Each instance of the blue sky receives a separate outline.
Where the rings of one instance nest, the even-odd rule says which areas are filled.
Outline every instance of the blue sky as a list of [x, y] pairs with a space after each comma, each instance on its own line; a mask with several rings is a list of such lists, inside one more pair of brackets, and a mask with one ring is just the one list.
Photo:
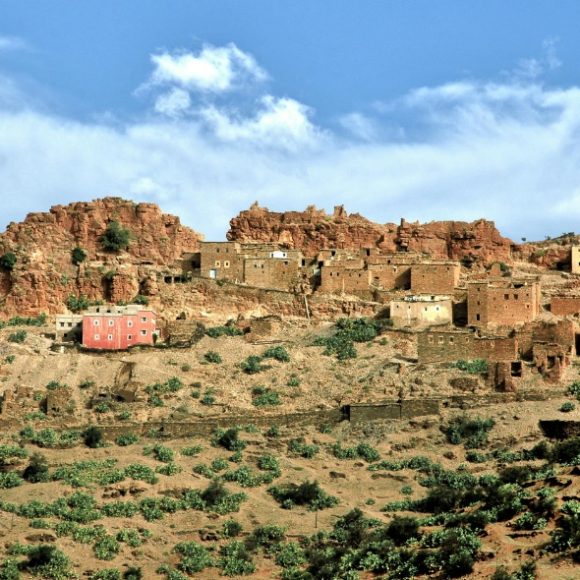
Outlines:
[[356, 0], [199, 1], [99, 0], [46, 2], [0, 0], [0, 211], [5, 223], [58, 203], [114, 195], [156, 202], [211, 239], [223, 239], [229, 218], [256, 200], [272, 209], [301, 209], [311, 203], [330, 210], [339, 203], [376, 221], [493, 218], [504, 233], [513, 237], [540, 238], [575, 230], [580, 214], [580, 61], [580, 4], [575, 1], [384, 1]]

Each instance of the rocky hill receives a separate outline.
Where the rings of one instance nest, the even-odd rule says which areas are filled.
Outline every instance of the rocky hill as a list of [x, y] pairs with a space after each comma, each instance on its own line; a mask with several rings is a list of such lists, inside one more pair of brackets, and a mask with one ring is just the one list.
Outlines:
[[[11, 223], [0, 237], [0, 254], [13, 253], [17, 259], [12, 270], [4, 268], [0, 273], [0, 307], [4, 316], [63, 312], [68, 296], [84, 296], [91, 300], [110, 300], [114, 302], [133, 299], [138, 293], [155, 293], [156, 278], [153, 273], [164, 268], [168, 269], [186, 252], [196, 251], [202, 236], [181, 224], [178, 217], [162, 213], [157, 205], [146, 203], [136, 203], [112, 197], [88, 202], [79, 202], [64, 206], [55, 206], [45, 213], [31, 213], [20, 223]], [[124, 229], [129, 230], [131, 237], [128, 249], [118, 252], [105, 252], [100, 241], [111, 221], [116, 221]], [[86, 256], [80, 264], [73, 263], [72, 253], [75, 248], [80, 248]]]
[[494, 261], [509, 261], [514, 243], [500, 234], [493, 222], [481, 219], [473, 222], [445, 221], [425, 223], [408, 223], [402, 219], [400, 224], [377, 224], [358, 214], [348, 214], [342, 206], [337, 206], [331, 215], [310, 205], [304, 212], [274, 212], [255, 204], [231, 220], [227, 240], [245, 242], [277, 242], [303, 251], [305, 255], [312, 256], [324, 248], [334, 248], [357, 249], [363, 247], [376, 247], [388, 252], [406, 250], [424, 253], [435, 259], [451, 259], [488, 264]]

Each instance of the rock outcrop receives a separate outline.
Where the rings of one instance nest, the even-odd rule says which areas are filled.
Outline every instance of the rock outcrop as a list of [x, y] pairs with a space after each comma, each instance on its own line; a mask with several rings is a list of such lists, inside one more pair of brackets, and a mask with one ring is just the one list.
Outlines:
[[336, 206], [331, 216], [311, 205], [303, 212], [272, 212], [256, 203], [230, 221], [230, 229], [227, 235], [228, 240], [243, 242], [276, 242], [302, 251], [306, 256], [313, 256], [322, 249], [329, 248], [356, 249], [377, 247], [389, 253], [400, 250], [424, 253], [434, 259], [450, 259], [487, 264], [497, 261], [509, 261], [514, 245], [512, 241], [501, 236], [494, 223], [483, 219], [472, 222], [444, 221], [424, 224], [401, 221], [400, 225], [374, 223], [358, 214], [348, 215], [342, 206]]
[[[0, 270], [0, 311], [3, 318], [18, 315], [34, 315], [44, 312], [52, 314], [64, 311], [67, 298], [71, 295], [85, 297], [90, 300], [129, 301], [142, 291], [155, 290], [156, 273], [171, 268], [184, 252], [197, 252], [202, 236], [181, 224], [178, 217], [162, 213], [157, 205], [148, 203], [135, 203], [118, 198], [110, 197], [89, 202], [79, 202], [64, 206], [55, 206], [45, 213], [30, 213], [22, 223], [11, 223], [0, 237], [0, 256], [10, 251], [16, 255], [17, 261], [12, 271]], [[131, 241], [126, 251], [108, 252], [103, 250], [100, 240], [112, 220], [131, 232]], [[73, 262], [71, 253], [76, 246], [86, 253], [86, 259], [76, 266]]]

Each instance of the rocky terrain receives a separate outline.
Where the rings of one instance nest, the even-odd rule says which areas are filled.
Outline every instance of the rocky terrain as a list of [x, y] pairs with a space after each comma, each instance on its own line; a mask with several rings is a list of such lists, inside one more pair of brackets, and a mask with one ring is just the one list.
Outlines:
[[349, 214], [339, 205], [331, 216], [312, 206], [301, 212], [272, 212], [256, 204], [231, 220], [227, 240], [243, 242], [274, 242], [286, 245], [290, 248], [301, 249], [306, 256], [315, 256], [321, 249], [330, 248], [358, 249], [364, 247], [379, 248], [387, 252], [395, 252], [400, 249], [423, 253], [434, 259], [466, 260], [489, 264], [495, 261], [509, 261], [511, 249], [516, 245], [510, 240], [502, 236], [493, 223], [482, 219], [471, 223], [454, 221], [432, 222], [426, 224], [410, 223], [402, 220], [401, 224], [377, 224], [358, 214]]

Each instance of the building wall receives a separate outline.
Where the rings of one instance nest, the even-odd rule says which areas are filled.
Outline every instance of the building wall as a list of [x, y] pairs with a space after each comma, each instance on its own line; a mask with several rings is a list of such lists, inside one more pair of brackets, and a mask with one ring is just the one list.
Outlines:
[[71, 341], [78, 340], [80, 337], [82, 329], [82, 315], [57, 315], [55, 325], [56, 333], [56, 339], [63, 341]]
[[411, 286], [411, 266], [407, 264], [396, 264], [376, 263], [374, 264], [369, 264], [368, 268], [371, 272], [370, 280], [372, 285], [386, 290], [401, 289], [409, 289]]
[[580, 313], [580, 297], [569, 297], [563, 296], [559, 297], [554, 295], [551, 300], [551, 311], [554, 315], [561, 316], [572, 315]]
[[154, 344], [154, 336], [156, 329], [156, 314], [152, 311], [144, 310], [134, 314], [116, 315], [98, 314], [88, 314], [84, 316], [82, 326], [83, 332], [82, 345], [88, 348], [110, 350], [123, 350], [138, 344], [150, 345]]
[[572, 246], [571, 251], [571, 272], [575, 274], [580, 274], [580, 246]]
[[200, 274], [202, 277], [219, 279], [233, 281], [243, 281], [243, 262], [240, 256], [240, 245], [235, 242], [202, 242], [200, 254]]
[[391, 302], [390, 311], [390, 317], [393, 322], [393, 326], [398, 328], [405, 327], [418, 327], [438, 325], [451, 324], [452, 320], [452, 302], [450, 298], [447, 300], [437, 300], [432, 302], [426, 301], [419, 301], [415, 302], [403, 300], [396, 300]]
[[422, 264], [416, 264], [411, 267], [411, 289], [414, 293], [435, 294], [449, 294], [453, 292], [459, 281], [460, 269], [459, 264], [449, 263], [426, 263]]
[[517, 339], [513, 337], [481, 338], [469, 332], [436, 331], [419, 332], [418, 339], [418, 361], [422, 364], [428, 364], [446, 362], [454, 362], [458, 360], [467, 360], [482, 359], [492, 361], [501, 361], [510, 362], [518, 359]]
[[542, 343], [557, 344], [565, 348], [569, 353], [573, 352], [575, 344], [575, 326], [573, 321], [566, 319], [551, 323], [538, 320], [528, 324], [524, 327], [517, 330], [518, 343], [521, 356], [528, 359], [532, 357], [533, 345], [536, 343]]
[[517, 288], [513, 284], [497, 285], [491, 285], [486, 282], [473, 282], [468, 285], [468, 325], [477, 327], [498, 326], [511, 326], [532, 321], [537, 317], [540, 311], [540, 286], [538, 282], [530, 282]]
[[243, 280], [247, 285], [263, 288], [273, 288], [287, 290], [298, 280], [300, 273], [300, 261], [273, 257], [275, 258], [246, 258], [244, 261], [244, 269]]
[[363, 268], [348, 268], [343, 265], [335, 264], [321, 267], [321, 280], [320, 291], [330, 293], [343, 293], [352, 294], [363, 291], [368, 291], [370, 283], [370, 271]]

